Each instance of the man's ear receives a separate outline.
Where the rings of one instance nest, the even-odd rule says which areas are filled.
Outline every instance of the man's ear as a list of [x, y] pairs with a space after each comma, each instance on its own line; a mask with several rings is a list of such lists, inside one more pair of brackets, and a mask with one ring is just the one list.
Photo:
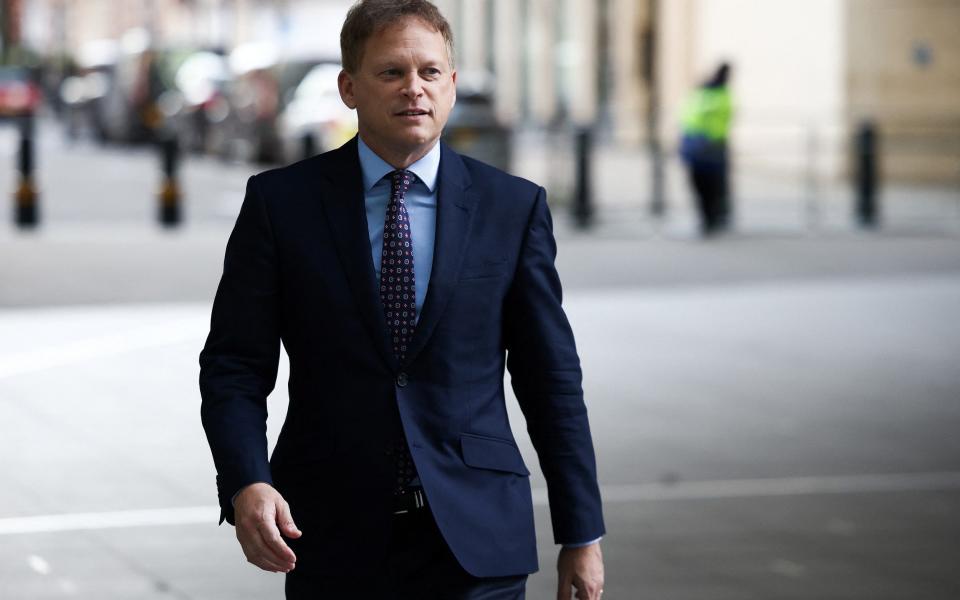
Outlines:
[[351, 109], [355, 109], [357, 105], [354, 94], [354, 84], [351, 75], [345, 70], [341, 70], [338, 76], [338, 87], [341, 98], [345, 105]]
[[456, 87], [457, 73], [455, 69], [451, 75], [452, 82], [454, 87], [453, 91], [453, 95], [450, 108], [452, 110], [456, 103]]

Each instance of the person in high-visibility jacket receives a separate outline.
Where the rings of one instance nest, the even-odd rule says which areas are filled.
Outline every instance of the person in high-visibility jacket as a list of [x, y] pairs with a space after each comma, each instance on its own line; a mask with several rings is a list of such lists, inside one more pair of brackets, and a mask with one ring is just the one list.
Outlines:
[[691, 183], [697, 198], [697, 204], [701, 219], [701, 230], [706, 237], [728, 229], [730, 216], [730, 206], [728, 176], [729, 172], [729, 161], [727, 144], [733, 109], [732, 97], [728, 85], [731, 68], [728, 63], [722, 63], [712, 77], [694, 91], [684, 104], [681, 115], [682, 126], [681, 155], [689, 170]]

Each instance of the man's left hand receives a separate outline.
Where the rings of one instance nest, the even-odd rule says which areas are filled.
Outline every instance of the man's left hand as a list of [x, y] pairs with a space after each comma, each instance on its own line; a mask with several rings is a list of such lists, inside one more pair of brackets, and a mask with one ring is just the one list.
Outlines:
[[572, 587], [576, 589], [575, 599], [580, 600], [600, 600], [604, 583], [604, 569], [600, 543], [596, 542], [587, 546], [571, 548], [565, 547], [560, 550], [557, 566], [558, 572], [558, 600], [571, 600]]

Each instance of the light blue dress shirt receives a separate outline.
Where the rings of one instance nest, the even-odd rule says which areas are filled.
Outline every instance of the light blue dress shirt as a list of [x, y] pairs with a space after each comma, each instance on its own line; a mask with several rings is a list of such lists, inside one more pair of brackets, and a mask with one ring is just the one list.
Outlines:
[[[406, 169], [417, 176], [405, 194], [405, 203], [410, 223], [413, 253], [415, 288], [416, 316], [419, 322], [432, 271], [436, 229], [437, 183], [440, 158], [440, 146], [439, 141], [427, 154]], [[358, 148], [363, 181], [367, 225], [377, 285], [380, 280], [384, 227], [387, 207], [391, 190], [391, 180], [387, 175], [396, 170], [376, 154], [358, 136]]]

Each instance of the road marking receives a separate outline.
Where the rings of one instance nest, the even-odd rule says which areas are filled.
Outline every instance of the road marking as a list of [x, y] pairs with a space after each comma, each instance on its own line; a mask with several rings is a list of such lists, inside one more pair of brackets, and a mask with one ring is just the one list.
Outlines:
[[191, 323], [170, 322], [154, 326], [138, 328], [119, 333], [113, 333], [65, 343], [55, 346], [16, 353], [0, 355], [0, 379], [114, 356], [138, 350], [178, 344], [196, 340], [202, 340], [205, 332], [193, 327]]
[[[951, 490], [960, 489], [960, 472], [932, 472], [928, 473], [879, 474], [701, 481], [601, 486], [605, 504], [673, 500], [689, 500], [809, 495]], [[63, 514], [0, 518], [0, 536], [10, 535], [119, 528], [200, 524], [216, 524], [220, 510], [212, 505], [175, 508]], [[547, 505], [547, 493], [544, 488], [533, 489], [534, 504], [540, 506]]]
[[7, 535], [121, 528], [197, 524], [216, 524], [219, 516], [219, 508], [211, 506], [175, 508], [63, 514], [6, 518], [0, 519], [0, 536]]

